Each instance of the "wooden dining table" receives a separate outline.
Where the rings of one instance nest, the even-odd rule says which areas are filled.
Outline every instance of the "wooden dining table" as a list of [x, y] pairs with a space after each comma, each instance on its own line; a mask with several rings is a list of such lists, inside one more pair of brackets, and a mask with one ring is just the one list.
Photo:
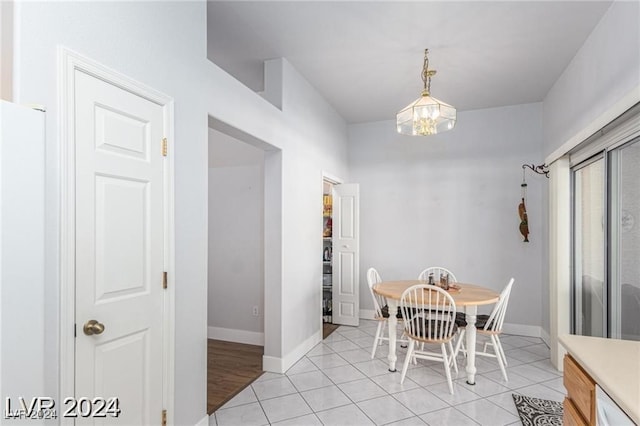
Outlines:
[[[449, 293], [453, 299], [457, 308], [464, 307], [467, 325], [465, 334], [467, 353], [466, 363], [467, 383], [471, 385], [475, 384], [476, 369], [475, 365], [476, 347], [476, 319], [478, 306], [492, 304], [498, 301], [500, 295], [493, 290], [479, 285], [464, 283], [453, 283], [456, 288], [450, 288]], [[427, 283], [419, 280], [401, 280], [397, 281], [384, 281], [374, 285], [373, 291], [387, 299], [389, 313], [397, 312], [402, 293], [408, 288], [414, 285]], [[388, 352], [389, 371], [396, 372], [397, 316], [392, 314], [388, 317], [389, 354]]]

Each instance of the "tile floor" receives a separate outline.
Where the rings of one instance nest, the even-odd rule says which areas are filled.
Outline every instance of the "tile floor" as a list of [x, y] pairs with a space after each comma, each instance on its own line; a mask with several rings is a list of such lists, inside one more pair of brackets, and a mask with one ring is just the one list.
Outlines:
[[[235, 425], [442, 425], [520, 425], [512, 396], [514, 392], [533, 397], [562, 401], [564, 396], [561, 374], [549, 362], [549, 348], [539, 338], [505, 335], [501, 338], [509, 364], [507, 371], [510, 381], [504, 382], [496, 359], [476, 357], [477, 373], [475, 386], [466, 385], [464, 369], [464, 358], [461, 353], [457, 361], [461, 367], [457, 379], [454, 372], [454, 395], [450, 395], [441, 363], [419, 360], [416, 366], [411, 365], [404, 383], [400, 384], [400, 372], [388, 372], [386, 341], [378, 349], [374, 360], [369, 359], [377, 324], [376, 321], [361, 320], [360, 327], [342, 326], [311, 350], [284, 374], [265, 373], [251, 385], [210, 416], [209, 424], [218, 426]], [[405, 357], [406, 350], [398, 348], [398, 371]]]

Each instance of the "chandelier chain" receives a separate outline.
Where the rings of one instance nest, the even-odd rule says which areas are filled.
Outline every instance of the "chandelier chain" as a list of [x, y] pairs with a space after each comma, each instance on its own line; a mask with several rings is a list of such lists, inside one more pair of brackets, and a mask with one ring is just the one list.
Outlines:
[[425, 49], [424, 61], [423, 63], [422, 78], [424, 85], [424, 91], [428, 93], [430, 92], [430, 88], [431, 76], [428, 69], [429, 64], [428, 55], [428, 49]]

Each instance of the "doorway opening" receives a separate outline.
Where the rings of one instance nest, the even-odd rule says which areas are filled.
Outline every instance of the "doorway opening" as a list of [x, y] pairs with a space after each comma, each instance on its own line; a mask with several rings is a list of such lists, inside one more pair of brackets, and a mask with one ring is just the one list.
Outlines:
[[333, 323], [332, 317], [333, 291], [332, 287], [333, 277], [332, 261], [333, 251], [333, 234], [332, 211], [333, 201], [332, 196], [333, 186], [336, 182], [325, 177], [323, 179], [323, 202], [322, 225], [322, 236], [323, 240], [322, 251], [322, 309], [323, 339], [329, 336], [339, 326]]
[[279, 286], [273, 275], [279, 264], [279, 250], [271, 250], [275, 237], [281, 233], [281, 228], [273, 229], [274, 218], [280, 217], [281, 211], [273, 206], [280, 197], [280, 151], [268, 144], [210, 117], [208, 133], [208, 269], [207, 362], [207, 408], [210, 415], [262, 374], [264, 357], [269, 354], [269, 347], [278, 336], [268, 332], [270, 316], [277, 315], [277, 300], [267, 297], [269, 285]]

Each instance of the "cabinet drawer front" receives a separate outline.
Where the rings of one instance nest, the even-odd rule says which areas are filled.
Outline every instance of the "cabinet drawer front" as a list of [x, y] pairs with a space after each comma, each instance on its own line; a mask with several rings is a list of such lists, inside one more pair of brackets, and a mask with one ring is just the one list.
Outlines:
[[573, 403], [569, 398], [565, 398], [563, 402], [563, 426], [586, 426], [587, 424]]
[[595, 424], [595, 382], [579, 365], [570, 355], [565, 355], [564, 360], [564, 366], [563, 383], [567, 391], [569, 398], [575, 407], [589, 424]]

